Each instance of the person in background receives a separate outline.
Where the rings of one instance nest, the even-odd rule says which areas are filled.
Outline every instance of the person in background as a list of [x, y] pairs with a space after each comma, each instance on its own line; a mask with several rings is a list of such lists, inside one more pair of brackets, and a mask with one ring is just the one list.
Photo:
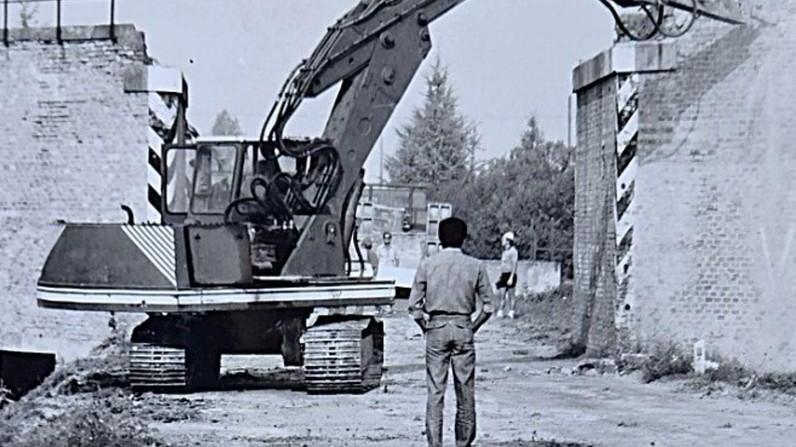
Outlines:
[[391, 244], [392, 236], [390, 232], [384, 232], [382, 236], [383, 242], [379, 248], [377, 253], [379, 262], [389, 266], [395, 267], [399, 267], [399, 260], [397, 251]]
[[[426, 342], [426, 377], [427, 387], [426, 434], [429, 447], [442, 446], [444, 401], [448, 372], [452, 367], [456, 400], [455, 438], [457, 447], [470, 447], [476, 436], [475, 390], [475, 356], [474, 335], [489, 318], [493, 310], [493, 292], [484, 263], [462, 253], [461, 248], [467, 235], [467, 224], [458, 218], [449, 218], [441, 221], [438, 230], [442, 248], [440, 252], [423, 260], [417, 270], [409, 300], [409, 313], [425, 334]], [[473, 318], [479, 298], [483, 304], [481, 311]]]
[[508, 306], [508, 317], [512, 319], [515, 317], [515, 291], [517, 280], [518, 256], [518, 252], [515, 245], [515, 236], [513, 232], [509, 231], [502, 236], [501, 240], [503, 248], [501, 259], [500, 269], [501, 275], [496, 285], [499, 292], [500, 300], [497, 317], [501, 319], [504, 315], [504, 309]]
[[362, 246], [365, 250], [365, 259], [371, 266], [373, 270], [373, 276], [376, 277], [378, 273], [379, 259], [378, 255], [373, 247], [373, 243], [370, 237], [367, 237], [362, 240]]

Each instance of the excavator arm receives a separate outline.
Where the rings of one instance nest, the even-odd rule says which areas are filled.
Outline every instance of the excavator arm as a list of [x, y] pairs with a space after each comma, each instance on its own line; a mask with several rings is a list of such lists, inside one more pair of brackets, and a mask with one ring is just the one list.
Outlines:
[[[378, 0], [360, 2], [331, 27], [309, 59], [302, 62], [288, 81], [263, 128], [262, 138], [284, 151], [302, 153], [302, 149], [291, 148], [283, 138], [284, 127], [303, 99], [315, 97], [333, 86], [340, 84], [340, 88], [321, 140], [336, 149], [339, 174], [321, 212], [311, 216], [302, 225], [300, 238], [283, 271], [283, 275], [343, 275], [346, 250], [353, 234], [354, 212], [363, 184], [362, 169], [371, 150], [431, 47], [431, 38], [427, 25], [465, 0]], [[316, 140], [307, 145], [319, 145]]]
[[[331, 156], [326, 158], [325, 176], [315, 195], [317, 208], [299, 225], [300, 239], [287, 261], [282, 275], [338, 276], [344, 274], [345, 258], [354, 228], [354, 211], [363, 186], [362, 167], [393, 112], [431, 47], [429, 24], [466, 0], [361, 0], [329, 29], [310, 57], [302, 62], [291, 74], [266, 120], [260, 137], [266, 147], [275, 147], [282, 153], [302, 157], [324, 148]], [[697, 17], [704, 16], [732, 23], [740, 23], [736, 11], [727, 10], [728, 0], [598, 0], [611, 11], [619, 27], [631, 39], [643, 40], [659, 36], [677, 37], [687, 32]], [[314, 98], [339, 83], [340, 89], [322, 137], [302, 143], [285, 139], [283, 133], [286, 125], [305, 98]], [[639, 37], [629, 29], [617, 8], [634, 7], [649, 20], [648, 30]]]
[[[361, 2], [330, 28], [313, 54], [303, 65], [294, 81], [300, 85], [300, 90], [308, 97], [314, 97], [340, 82], [353, 76], [370, 64], [376, 54], [375, 46], [380, 45], [386, 50], [392, 49], [398, 41], [406, 39], [406, 32], [413, 31], [424, 34], [424, 41], [428, 41], [428, 32], [427, 25], [465, 0], [384, 0], [382, 1]], [[403, 27], [407, 22], [413, 22], [409, 28]]]

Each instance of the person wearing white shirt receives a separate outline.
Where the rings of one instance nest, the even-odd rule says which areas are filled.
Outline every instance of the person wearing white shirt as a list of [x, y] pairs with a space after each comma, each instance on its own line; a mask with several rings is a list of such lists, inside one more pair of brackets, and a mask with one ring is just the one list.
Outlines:
[[504, 309], [508, 306], [508, 317], [512, 319], [515, 317], [515, 290], [517, 282], [518, 254], [515, 244], [515, 236], [513, 232], [509, 231], [502, 236], [501, 241], [504, 249], [501, 258], [500, 273], [500, 277], [496, 285], [499, 292], [500, 301], [498, 307], [497, 317], [501, 319], [504, 315]]

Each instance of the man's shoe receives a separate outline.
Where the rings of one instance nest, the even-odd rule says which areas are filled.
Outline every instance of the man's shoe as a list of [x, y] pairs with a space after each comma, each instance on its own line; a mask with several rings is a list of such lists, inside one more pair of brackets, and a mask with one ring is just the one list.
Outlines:
[[516, 311], [513, 310], [509, 311], [508, 315], [510, 319], [514, 319], [515, 317], [515, 312]]
[[503, 310], [498, 310], [497, 314], [497, 318], [503, 318], [504, 316]]

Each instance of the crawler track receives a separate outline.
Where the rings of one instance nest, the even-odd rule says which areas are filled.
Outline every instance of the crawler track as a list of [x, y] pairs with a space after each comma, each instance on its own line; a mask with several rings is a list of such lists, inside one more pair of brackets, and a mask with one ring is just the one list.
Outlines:
[[323, 324], [310, 328], [304, 336], [304, 374], [307, 391], [313, 393], [359, 393], [368, 391], [379, 386], [382, 374], [383, 356], [383, 324], [373, 319], [357, 319]]
[[131, 386], [135, 389], [185, 389], [187, 385], [186, 351], [182, 349], [173, 348], [144, 343], [133, 343], [130, 352], [130, 362], [129, 369]]

